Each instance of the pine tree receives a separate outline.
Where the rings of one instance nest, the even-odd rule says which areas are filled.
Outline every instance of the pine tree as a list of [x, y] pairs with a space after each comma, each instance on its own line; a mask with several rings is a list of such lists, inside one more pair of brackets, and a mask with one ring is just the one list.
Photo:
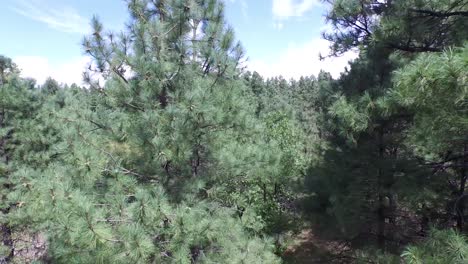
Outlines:
[[341, 54], [349, 50], [378, 43], [383, 47], [408, 53], [429, 52], [440, 52], [446, 47], [453, 45], [458, 45], [466, 39], [467, 31], [466, 18], [467, 14], [465, 1], [449, 0], [436, 1], [424, 0], [387, 0], [383, 1], [377, 0], [326, 0], [333, 6], [326, 18], [337, 31], [324, 33], [324, 38], [332, 42], [331, 48], [334, 55]]
[[[225, 130], [242, 129], [246, 124], [244, 109], [249, 109], [242, 97], [247, 91], [238, 77], [238, 65], [242, 55], [241, 47], [233, 42], [233, 31], [225, 26], [222, 16], [223, 6], [215, 1], [162, 1], [154, 4], [143, 1], [129, 1], [129, 8], [132, 15], [129, 32], [118, 40], [111, 34], [105, 38], [101, 25], [97, 20], [93, 20], [95, 33], [84, 41], [85, 48], [91, 56], [96, 58], [95, 64], [104, 77], [109, 79], [105, 89], [97, 88], [90, 78], [90, 84], [99, 91], [108, 102], [108, 112], [114, 107], [122, 107], [123, 113], [133, 122], [124, 133], [138, 135], [127, 142], [135, 152], [146, 156], [129, 158], [147, 164], [137, 164], [143, 169], [142, 174], [158, 175], [160, 181], [170, 184], [207, 174], [212, 164], [210, 160], [214, 150], [212, 146], [219, 144], [219, 133], [229, 134]], [[123, 76], [126, 70], [131, 77]]]
[[[196, 262], [223, 263], [228, 261], [234, 263], [278, 262], [270, 240], [253, 237], [244, 230], [247, 219], [238, 220], [228, 199], [215, 204], [215, 186], [226, 186], [232, 178], [240, 185], [242, 174], [251, 177], [265, 165], [276, 161], [278, 155], [262, 145], [262, 137], [257, 128], [249, 99], [251, 94], [240, 77], [239, 63], [242, 53], [239, 45], [233, 43], [233, 31], [224, 25], [223, 5], [216, 1], [127, 1], [132, 16], [128, 31], [118, 35], [104, 33], [103, 27], [96, 18], [92, 21], [94, 33], [83, 40], [84, 48], [94, 59], [85, 77], [91, 89], [42, 89], [44, 98], [35, 120], [29, 120], [16, 128], [18, 146], [13, 149], [15, 167], [9, 174], [14, 188], [8, 195], [8, 202], [16, 206], [8, 214], [8, 223], [16, 230], [24, 229], [46, 233], [48, 240], [48, 256], [53, 262], [100, 263], [191, 263]], [[237, 187], [226, 189], [227, 198], [232, 198]], [[36, 144], [27, 144], [32, 135], [40, 135]], [[267, 170], [257, 177], [271, 177]], [[244, 151], [252, 142], [251, 153]], [[253, 219], [259, 213], [252, 209]], [[106, 79], [104, 87], [98, 82]], [[45, 87], [53, 86], [50, 80]]]
[[441, 54], [423, 54], [407, 66], [398, 71], [395, 77], [395, 88], [392, 93], [397, 105], [405, 107], [414, 113], [412, 125], [408, 132], [408, 138], [405, 143], [411, 146], [415, 155], [424, 161], [424, 165], [431, 168], [435, 176], [443, 174], [450, 179], [449, 190], [456, 197], [450, 197], [455, 203], [453, 207], [457, 217], [457, 224], [459, 229], [463, 230], [465, 215], [464, 211], [465, 205], [464, 201], [467, 176], [468, 140], [466, 136], [468, 131], [467, 122], [468, 115], [466, 111], [467, 107], [466, 74], [468, 53], [466, 45], [461, 48], [449, 49]]
[[402, 256], [406, 263], [414, 264], [425, 263], [465, 263], [468, 258], [468, 246], [466, 237], [452, 230], [436, 230], [434, 229], [430, 232], [428, 240], [420, 244], [408, 247], [403, 253]]
[[[333, 7], [327, 16], [335, 30], [324, 34], [325, 38], [332, 41], [332, 55], [338, 55], [351, 49], [359, 49], [360, 57], [350, 65], [350, 70], [340, 77], [340, 90], [335, 100], [326, 111], [332, 121], [327, 123], [330, 145], [318, 170], [311, 169], [310, 186], [319, 193], [320, 207], [330, 208], [344, 227], [360, 223], [365, 229], [374, 226], [361, 220], [367, 215], [375, 225], [372, 232], [376, 232], [379, 246], [385, 249], [386, 221], [393, 223], [392, 210], [396, 210], [394, 198], [398, 194], [407, 198], [406, 188], [402, 188], [402, 183], [406, 184], [419, 182], [428, 169], [421, 166], [409, 147], [404, 144], [406, 131], [411, 125], [413, 113], [402, 107], [391, 107], [393, 96], [389, 94], [392, 88], [393, 71], [414, 58], [413, 53], [442, 51], [446, 46], [459, 44], [463, 38], [459, 34], [465, 30], [463, 4], [458, 1], [363, 1], [330, 1]], [[337, 175], [328, 179], [324, 175]], [[406, 175], [402, 179], [396, 175]], [[329, 187], [322, 190], [324, 184]], [[386, 204], [389, 199], [390, 209]]]

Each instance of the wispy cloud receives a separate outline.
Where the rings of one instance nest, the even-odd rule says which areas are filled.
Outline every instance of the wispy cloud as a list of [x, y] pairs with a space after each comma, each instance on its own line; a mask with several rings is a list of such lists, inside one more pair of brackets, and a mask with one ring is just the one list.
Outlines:
[[12, 10], [21, 15], [34, 20], [45, 24], [51, 28], [68, 33], [73, 33], [86, 34], [89, 30], [89, 20], [79, 15], [77, 11], [70, 7], [60, 6], [62, 7], [52, 7], [47, 5], [44, 1], [38, 0], [19, 0], [15, 1], [15, 5], [11, 6]]
[[307, 12], [311, 10], [315, 6], [320, 4], [320, 0], [273, 0], [272, 10], [274, 18], [277, 20], [283, 20], [287, 19], [291, 17], [298, 17], [302, 16]]

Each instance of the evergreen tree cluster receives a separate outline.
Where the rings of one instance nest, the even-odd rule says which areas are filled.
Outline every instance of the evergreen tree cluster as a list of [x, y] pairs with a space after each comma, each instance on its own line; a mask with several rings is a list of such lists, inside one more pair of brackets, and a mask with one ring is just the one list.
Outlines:
[[126, 0], [130, 17], [125, 30], [119, 33], [107, 31], [96, 16], [91, 20], [92, 34], [83, 38], [83, 51], [93, 59], [83, 74], [85, 86], [60, 84], [51, 77], [38, 86], [33, 79], [22, 78], [17, 67], [9, 57], [0, 56], [0, 244], [0, 263], [229, 263], [279, 263], [288, 238], [308, 224], [330, 237], [347, 242], [349, 262], [394, 263], [465, 263], [468, 259], [466, 238], [468, 158], [468, 3], [458, 0], [329, 0], [327, 18], [333, 29], [323, 34], [331, 44], [329, 56], [338, 56], [352, 49], [359, 55], [336, 80], [327, 72], [288, 81], [281, 76], [265, 79], [259, 73], [244, 71], [244, 52], [224, 18], [224, 2], [216, 0]]
[[[466, 27], [468, 12], [466, 1], [373, 1], [353, 0], [349, 1], [329, 1], [332, 7], [326, 17], [334, 29], [323, 36], [331, 42], [331, 57], [354, 49], [360, 56], [349, 64], [349, 69], [336, 81], [333, 99], [326, 102], [321, 113], [325, 117], [323, 153], [315, 164], [310, 167], [306, 179], [306, 184], [315, 196], [311, 200], [310, 208], [316, 212], [325, 211], [319, 218], [330, 227], [331, 222], [335, 232], [359, 247], [364, 240], [372, 241], [382, 251], [398, 255], [402, 247], [421, 238], [443, 245], [452, 234], [430, 232], [430, 227], [442, 229], [457, 227], [460, 233], [465, 232], [465, 203], [468, 156], [467, 147], [467, 90], [466, 78], [468, 70], [466, 50], [468, 32]], [[462, 263], [467, 257], [460, 255], [457, 260], [445, 262], [449, 255], [442, 251], [413, 254], [411, 248], [404, 255], [404, 261], [411, 263]], [[399, 263], [388, 258], [377, 262]], [[456, 240], [463, 244], [464, 238]]]

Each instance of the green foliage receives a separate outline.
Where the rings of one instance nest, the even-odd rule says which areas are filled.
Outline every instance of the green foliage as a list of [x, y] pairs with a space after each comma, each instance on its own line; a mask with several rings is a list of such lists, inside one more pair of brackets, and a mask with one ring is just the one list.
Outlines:
[[452, 230], [442, 230], [432, 229], [427, 239], [423, 242], [408, 247], [401, 255], [405, 262], [410, 264], [431, 263], [466, 263], [468, 256], [468, 242], [465, 236], [458, 233]]
[[[92, 111], [94, 95], [85, 91], [59, 90], [55, 95], [47, 98], [42, 106], [37, 108], [36, 119], [28, 119], [16, 125], [13, 137], [17, 146], [12, 151], [9, 178], [15, 188], [8, 193], [8, 201], [16, 206], [8, 214], [10, 228], [16, 229], [30, 228], [47, 233], [49, 255], [56, 263], [84, 263], [97, 261], [104, 263], [146, 263], [150, 262], [181, 263], [199, 262], [216, 263], [230, 261], [234, 263], [266, 261], [274, 263], [278, 260], [272, 253], [271, 242], [251, 237], [243, 231], [243, 225], [231, 209], [212, 203], [194, 200], [189, 203], [171, 204], [160, 183], [124, 168], [123, 160], [110, 151], [132, 152], [116, 142], [109, 151], [109, 139], [106, 129], [96, 129], [96, 121], [90, 122], [97, 114]], [[31, 142], [31, 134], [39, 136]]]
[[387, 0], [383, 1], [377, 0], [335, 0], [330, 2], [332, 7], [326, 17], [334, 29], [330, 32], [324, 32], [324, 37], [332, 42], [330, 51], [334, 55], [338, 55], [352, 49], [363, 48], [377, 44], [388, 48], [405, 52], [440, 52], [445, 47], [453, 45], [461, 45], [466, 38], [467, 33], [466, 6], [463, 1], [451, 0], [434, 1], [430, 0]]
[[265, 117], [266, 127], [265, 131], [267, 136], [267, 140], [278, 146], [280, 153], [282, 153], [281, 159], [281, 163], [284, 167], [280, 174], [284, 178], [277, 181], [284, 182], [294, 180], [292, 177], [302, 175], [306, 165], [306, 158], [303, 153], [304, 137], [303, 133], [298, 126], [291, 118], [284, 114], [276, 112], [277, 113], [270, 113]]
[[425, 54], [420, 56], [409, 65], [398, 71], [395, 77], [395, 89], [393, 93], [394, 100], [403, 106], [408, 108], [415, 112], [413, 125], [409, 133], [409, 140], [417, 154], [432, 160], [437, 153], [445, 153], [451, 150], [462, 141], [466, 139], [466, 131], [468, 131], [468, 116], [466, 112], [468, 101], [468, 78], [466, 69], [468, 68], [468, 45], [461, 48], [451, 49], [441, 54]]
[[[38, 90], [18, 89], [24, 80], [16, 78], [2, 87], [2, 92], [14, 98], [19, 90], [26, 96], [19, 96], [24, 102], [9, 102], [7, 95], [2, 97], [13, 115], [16, 106], [29, 115], [22, 118], [8, 118], [12, 128], [8, 151], [7, 177], [10, 187], [1, 200], [8, 208], [8, 225], [11, 230], [27, 229], [45, 233], [48, 239], [48, 255], [56, 263], [243, 263], [278, 263], [271, 240], [247, 234], [244, 228], [259, 224], [260, 203], [249, 204], [245, 218], [239, 219], [235, 209], [251, 194], [243, 193], [232, 202], [231, 198], [239, 188], [243, 188], [242, 177], [248, 177], [250, 181], [273, 182], [281, 153], [268, 153], [277, 144], [268, 142], [258, 131], [249, 89], [240, 78], [238, 66], [242, 55], [240, 46], [234, 43], [233, 31], [223, 23], [223, 3], [216, 1], [160, 1], [128, 1], [131, 18], [128, 31], [119, 35], [106, 33], [97, 18], [92, 21], [94, 33], [83, 40], [85, 51], [94, 58], [85, 77], [90, 89], [61, 87], [51, 78]], [[275, 164], [270, 171], [260, 169], [267, 164]], [[103, 87], [98, 82], [103, 79], [107, 81]], [[218, 186], [226, 187], [220, 194]], [[249, 146], [250, 152], [243, 152]]]
[[[445, 210], [444, 203], [451, 199], [449, 188], [454, 193], [463, 193], [465, 188], [466, 171], [463, 158], [466, 154], [466, 113], [466, 48], [449, 48], [466, 42], [466, 7], [459, 1], [330, 1], [332, 5], [327, 17], [333, 28], [331, 32], [325, 33], [325, 38], [332, 41], [332, 55], [338, 55], [353, 49], [359, 51], [359, 57], [350, 64], [350, 69], [341, 76], [327, 103], [321, 108], [322, 130], [326, 143], [322, 144], [323, 155], [311, 165], [305, 180], [311, 192], [310, 206], [324, 223], [335, 223], [335, 233], [341, 233], [349, 238], [364, 233], [376, 233], [379, 249], [386, 249], [385, 237], [396, 237], [397, 233], [388, 233], [387, 228], [396, 228], [395, 215], [404, 208], [411, 208], [423, 217], [428, 217], [427, 206], [433, 207], [428, 211], [438, 212]], [[440, 179], [441, 175], [450, 179], [448, 186]], [[439, 52], [448, 49], [443, 53], [428, 54], [432, 52]], [[388, 199], [390, 206], [385, 204]]]
[[[83, 39], [83, 50], [93, 59], [84, 75], [87, 88], [62, 85], [50, 78], [41, 86], [35, 80], [20, 78], [16, 65], [8, 57], [0, 56], [0, 206], [1, 263], [12, 260], [16, 234], [41, 234], [47, 238], [47, 261], [58, 263], [279, 263], [280, 259], [273, 253], [286, 249], [280, 238], [301, 225], [300, 202], [306, 196], [308, 213], [336, 237], [355, 242], [362, 235], [375, 235], [378, 248], [370, 240], [357, 246], [352, 258], [357, 262], [400, 263], [401, 257], [387, 253], [387, 249], [398, 251], [419, 233], [424, 233], [430, 223], [450, 225], [456, 210], [459, 229], [463, 230], [464, 195], [467, 176], [467, 146], [468, 59], [466, 5], [463, 1], [401, 0], [333, 0], [327, 17], [333, 30], [323, 35], [332, 42], [331, 56], [357, 50], [360, 55], [336, 81], [326, 72], [296, 80], [286, 80], [281, 76], [264, 80], [258, 73], [243, 72], [243, 50], [224, 19], [224, 2], [215, 0], [127, 0], [130, 19], [122, 33], [107, 32], [97, 17], [91, 21], [93, 33]], [[410, 263], [466, 263], [466, 239], [456, 232], [432, 230], [427, 239], [406, 249], [401, 258]]]

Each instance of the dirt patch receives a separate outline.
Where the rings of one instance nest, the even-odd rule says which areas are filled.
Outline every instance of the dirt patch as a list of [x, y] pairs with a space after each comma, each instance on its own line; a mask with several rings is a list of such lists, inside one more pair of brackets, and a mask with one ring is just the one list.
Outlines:
[[29, 263], [45, 258], [47, 251], [47, 241], [44, 235], [39, 233], [34, 234], [24, 231], [22, 232], [17, 232], [12, 234], [13, 246], [13, 259], [12, 263]]
[[345, 242], [323, 240], [319, 238], [314, 234], [312, 229], [303, 229], [297, 236], [293, 244], [287, 247], [282, 256], [286, 263], [295, 263], [300, 264], [311, 263], [309, 264], [318, 263], [350, 263], [350, 259], [347, 257], [350, 250], [349, 246]]

